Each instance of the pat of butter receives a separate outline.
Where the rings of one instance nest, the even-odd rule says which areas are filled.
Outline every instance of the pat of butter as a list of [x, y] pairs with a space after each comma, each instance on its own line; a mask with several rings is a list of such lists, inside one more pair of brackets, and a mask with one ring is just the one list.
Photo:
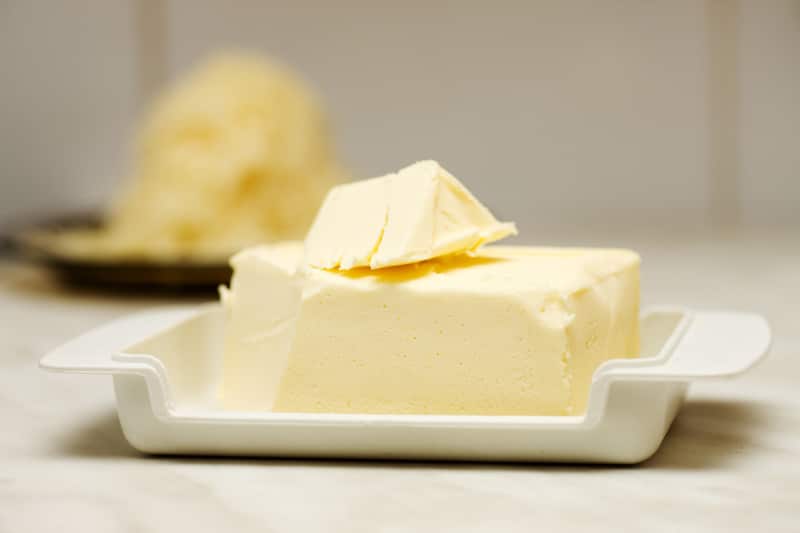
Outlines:
[[517, 233], [513, 223], [501, 223], [455, 178], [434, 161], [421, 161], [392, 174], [359, 182], [337, 186], [330, 191], [307, 236], [305, 261], [308, 265], [320, 268], [346, 270], [368, 266], [373, 269], [412, 263], [446, 255], [474, 250], [480, 246]]
[[453, 255], [391, 269], [338, 271], [295, 266], [303, 260], [300, 243], [247, 249], [234, 257], [232, 288], [223, 299], [228, 312], [221, 395], [225, 408], [293, 412], [563, 415], [584, 413], [593, 371], [607, 359], [639, 356], [639, 257], [628, 250], [539, 248], [488, 246], [472, 254]]

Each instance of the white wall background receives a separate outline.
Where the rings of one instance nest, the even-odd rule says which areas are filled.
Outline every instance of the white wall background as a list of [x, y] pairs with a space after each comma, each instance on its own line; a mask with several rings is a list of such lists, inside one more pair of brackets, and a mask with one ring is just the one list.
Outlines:
[[800, 0], [608, 1], [407, 2], [396, 6], [363, 0], [322, 1], [84, 0], [67, 3], [7, 1], [0, 4], [0, 218], [101, 203], [125, 175], [127, 153], [136, 115], [148, 90], [221, 46], [261, 50], [293, 65], [320, 90], [330, 108], [344, 157], [359, 176], [383, 173], [419, 158], [437, 157], [503, 217], [517, 220], [527, 234], [543, 226], [634, 221], [638, 224], [680, 225], [784, 223], [800, 227]]
[[74, 2], [4, 1], [0, 2], [0, 220], [14, 215], [95, 203], [106, 197], [123, 173], [124, 156], [136, 109], [137, 74], [135, 53], [137, 36], [131, 21], [134, 10], [129, 2], [78, 1]]

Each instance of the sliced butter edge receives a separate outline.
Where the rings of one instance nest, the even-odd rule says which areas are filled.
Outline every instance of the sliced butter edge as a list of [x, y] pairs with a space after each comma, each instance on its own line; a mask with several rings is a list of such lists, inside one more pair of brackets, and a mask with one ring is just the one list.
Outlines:
[[361, 267], [376, 269], [413, 263], [445, 255], [472, 251], [482, 245], [517, 233], [514, 223], [500, 223], [484, 205], [475, 198], [465, 186], [435, 161], [428, 160], [415, 163], [393, 174], [336, 187], [330, 191], [318, 214], [306, 239], [305, 263], [316, 268], [346, 270]]

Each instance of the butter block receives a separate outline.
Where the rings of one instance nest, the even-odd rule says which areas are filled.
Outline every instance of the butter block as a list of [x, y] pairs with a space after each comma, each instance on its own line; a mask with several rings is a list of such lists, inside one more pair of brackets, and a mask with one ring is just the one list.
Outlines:
[[306, 263], [317, 268], [347, 270], [367, 266], [374, 269], [413, 263], [441, 256], [474, 250], [480, 246], [517, 233], [512, 223], [501, 223], [454, 177], [434, 161], [421, 161], [392, 174], [359, 182], [337, 186], [329, 192], [306, 238]]
[[290, 412], [480, 414], [511, 415], [566, 415], [584, 413], [592, 374], [603, 360], [638, 356], [639, 257], [628, 250], [540, 248], [488, 245], [469, 255], [450, 255], [411, 265], [375, 270], [363, 269], [340, 271], [296, 266], [302, 262], [300, 245], [249, 249], [236, 256], [231, 290], [224, 299], [228, 314], [221, 397], [225, 408]]

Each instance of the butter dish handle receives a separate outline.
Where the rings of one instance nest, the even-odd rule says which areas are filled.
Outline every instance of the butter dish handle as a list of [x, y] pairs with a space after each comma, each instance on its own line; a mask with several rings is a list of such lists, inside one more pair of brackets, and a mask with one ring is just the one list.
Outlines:
[[179, 307], [170, 307], [162, 309], [145, 311], [124, 318], [118, 319], [86, 333], [54, 349], [41, 358], [39, 364], [41, 368], [54, 371], [107, 374], [127, 371], [138, 369], [141, 365], [115, 360], [114, 356], [157, 333], [173, 327], [199, 312], [197, 308]]
[[749, 369], [767, 355], [771, 341], [771, 333], [767, 321], [760, 315], [742, 312], [698, 311], [693, 314], [686, 330], [664, 361], [656, 365], [625, 368], [619, 366], [613, 370], [614, 377], [671, 380], [687, 380], [711, 377], [725, 377], [739, 374]]

